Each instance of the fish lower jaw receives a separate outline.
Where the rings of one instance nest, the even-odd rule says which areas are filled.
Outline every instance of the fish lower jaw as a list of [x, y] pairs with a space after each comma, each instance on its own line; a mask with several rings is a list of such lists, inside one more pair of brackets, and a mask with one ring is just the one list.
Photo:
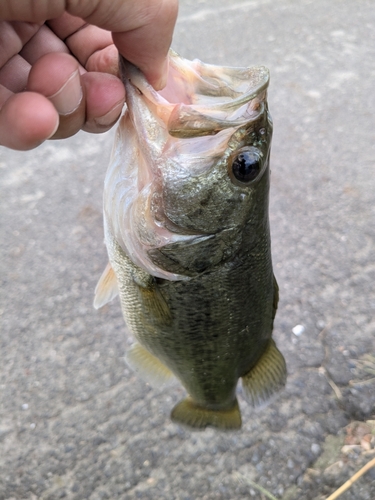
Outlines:
[[174, 281], [188, 280], [190, 277], [183, 274], [179, 274], [165, 269], [152, 260], [150, 256], [152, 251], [164, 248], [171, 244], [180, 243], [184, 243], [188, 244], [201, 235], [190, 235], [173, 233], [166, 228], [152, 224], [154, 225], [142, 228], [142, 232], [130, 234], [123, 238], [120, 244], [134, 264], [153, 276], [159, 278]]

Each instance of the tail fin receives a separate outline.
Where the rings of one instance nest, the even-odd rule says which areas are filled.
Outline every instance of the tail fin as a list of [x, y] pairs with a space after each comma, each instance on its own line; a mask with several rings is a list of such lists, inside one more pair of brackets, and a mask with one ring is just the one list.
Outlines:
[[172, 411], [171, 416], [172, 421], [195, 429], [203, 429], [210, 426], [223, 430], [235, 430], [241, 428], [241, 416], [237, 400], [234, 401], [233, 407], [227, 410], [212, 410], [201, 407], [195, 404], [191, 397], [188, 397], [176, 405]]
[[263, 405], [271, 396], [275, 394], [285, 386], [287, 373], [285, 360], [283, 356], [276, 346], [275, 342], [271, 339], [264, 353], [257, 363], [247, 374], [242, 377], [242, 386], [245, 399], [254, 407]]

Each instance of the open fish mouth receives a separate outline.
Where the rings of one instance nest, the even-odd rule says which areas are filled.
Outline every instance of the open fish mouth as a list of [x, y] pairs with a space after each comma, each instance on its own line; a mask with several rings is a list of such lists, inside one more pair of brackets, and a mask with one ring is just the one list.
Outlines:
[[[176, 243], [191, 243], [198, 239], [209, 238], [225, 227], [210, 227], [191, 222], [191, 215], [181, 216], [185, 210], [182, 205], [192, 198], [190, 206], [195, 205], [194, 195], [203, 189], [199, 186], [199, 177], [210, 171], [224, 157], [230, 155], [230, 142], [235, 133], [243, 127], [251, 128], [265, 112], [266, 92], [269, 81], [269, 73], [266, 67], [237, 68], [221, 67], [205, 64], [197, 60], [187, 61], [171, 51], [169, 76], [166, 88], [158, 93], [150, 86], [140, 71], [130, 63], [120, 58], [120, 70], [126, 89], [126, 110], [121, 119], [106, 180], [106, 196], [104, 211], [107, 226], [125, 252], [135, 264], [154, 276], [171, 280], [187, 279], [182, 275], [170, 272], [157, 265], [150, 257], [152, 251]], [[191, 178], [196, 178], [198, 187], [194, 190], [187, 187]], [[176, 197], [172, 194], [178, 190], [185, 201], [175, 203]]]

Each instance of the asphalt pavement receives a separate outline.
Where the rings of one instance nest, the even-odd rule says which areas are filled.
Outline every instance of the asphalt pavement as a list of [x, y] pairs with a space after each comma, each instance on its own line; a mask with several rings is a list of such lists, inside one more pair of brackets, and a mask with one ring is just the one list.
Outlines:
[[[194, 433], [170, 422], [169, 412], [185, 392], [178, 386], [157, 392], [129, 371], [123, 359], [130, 342], [117, 300], [96, 312], [92, 306], [94, 287], [107, 261], [103, 238], [101, 206], [103, 182], [115, 131], [98, 136], [81, 133], [69, 140], [49, 142], [30, 152], [15, 152], [0, 147], [0, 500], [110, 499], [225, 500], [270, 498], [259, 487], [281, 500], [323, 500], [375, 456], [375, 175], [375, 12], [373, 0], [299, 0], [215, 0], [182, 0], [173, 46], [182, 56], [220, 65], [245, 66], [264, 63], [271, 71], [269, 106], [274, 121], [270, 213], [274, 267], [281, 292], [274, 337], [288, 364], [287, 388], [269, 406], [254, 412], [240, 396], [243, 419], [242, 431], [225, 433], [210, 429]], [[375, 496], [375, 469], [371, 470], [342, 495], [339, 500], [373, 500]]]

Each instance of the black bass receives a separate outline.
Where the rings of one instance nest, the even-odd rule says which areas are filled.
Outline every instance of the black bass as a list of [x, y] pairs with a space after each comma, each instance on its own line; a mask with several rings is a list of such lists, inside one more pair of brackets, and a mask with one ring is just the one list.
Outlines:
[[172, 421], [196, 428], [211, 426], [224, 429], [241, 428], [241, 417], [236, 395], [237, 382], [241, 378], [244, 397], [254, 406], [260, 405], [286, 384], [286, 362], [272, 339], [272, 329], [278, 301], [278, 288], [272, 269], [268, 212], [269, 162], [272, 127], [266, 100], [269, 74], [265, 67], [236, 68], [222, 67], [186, 60], [171, 52], [168, 84], [162, 92], [155, 92], [138, 69], [124, 60], [120, 60], [121, 72], [126, 89], [126, 110], [119, 124], [104, 189], [104, 224], [109, 263], [97, 285], [94, 306], [99, 308], [119, 293], [125, 320], [136, 341], [126, 354], [127, 363], [152, 385], [163, 386], [178, 378], [188, 393], [188, 397], [176, 405], [171, 414]]

